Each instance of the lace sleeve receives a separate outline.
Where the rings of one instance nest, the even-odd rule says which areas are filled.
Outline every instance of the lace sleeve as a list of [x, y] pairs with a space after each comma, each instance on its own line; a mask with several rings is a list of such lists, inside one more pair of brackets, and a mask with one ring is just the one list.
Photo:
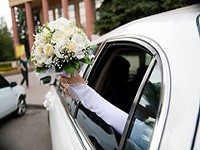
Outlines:
[[112, 126], [115, 130], [121, 134], [122, 134], [128, 117], [128, 114], [121, 110], [116, 107], [107, 101], [102, 97], [94, 90], [92, 88], [85, 84], [77, 84], [79, 85], [73, 84], [69, 86], [69, 87], [71, 94], [72, 97], [76, 99], [81, 101], [84, 106], [88, 109], [94, 112], [100, 117], [108, 124]]

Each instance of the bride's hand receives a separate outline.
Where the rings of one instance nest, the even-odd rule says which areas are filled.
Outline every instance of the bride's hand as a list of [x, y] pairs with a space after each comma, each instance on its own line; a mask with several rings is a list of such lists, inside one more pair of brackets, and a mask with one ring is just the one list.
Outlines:
[[85, 84], [86, 83], [84, 79], [78, 74], [75, 75], [70, 77], [62, 76], [61, 74], [60, 82], [62, 86], [64, 89], [65, 96], [66, 95], [72, 96], [71, 95], [70, 91], [68, 87], [71, 85], [80, 84]]
[[61, 74], [61, 80], [60, 78], [61, 82], [63, 82], [69, 84], [82, 84], [86, 83], [84, 79], [78, 74], [74, 75], [70, 77], [62, 76]]

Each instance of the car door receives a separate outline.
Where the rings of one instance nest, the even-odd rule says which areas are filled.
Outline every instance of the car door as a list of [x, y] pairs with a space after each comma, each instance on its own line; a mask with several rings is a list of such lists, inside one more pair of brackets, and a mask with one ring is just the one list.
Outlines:
[[[168, 102], [163, 99], [169, 99], [169, 94], [168, 90], [165, 86], [165, 92], [163, 95], [163, 83], [168, 83], [167, 78], [163, 78], [163, 74], [169, 75], [167, 65], [167, 61], [163, 52], [158, 53], [157, 50], [161, 51], [160, 47], [155, 42], [143, 37], [135, 36], [127, 37], [123, 36], [107, 40], [97, 49], [93, 65], [88, 67], [83, 76], [88, 81], [88, 85], [94, 89], [109, 102], [129, 115], [125, 128], [123, 130], [123, 134], [119, 134], [112, 126], [108, 124], [94, 112], [91, 111], [83, 106], [80, 101], [65, 97], [62, 91], [62, 86], [57, 90], [61, 92], [61, 101], [67, 113], [73, 119], [72, 123], [75, 129], [83, 147], [87, 147], [87, 149], [147, 149], [151, 147], [157, 149], [161, 138], [167, 112]], [[133, 130], [139, 131], [135, 134], [130, 134]], [[117, 114], [113, 114], [113, 117], [117, 117]], [[163, 70], [163, 65], [165, 66], [165, 70]], [[137, 126], [134, 129], [133, 126]]]
[[1, 118], [5, 116], [11, 112], [14, 111], [14, 110], [16, 106], [16, 100], [17, 102], [16, 96], [8, 81], [7, 80], [6, 81], [4, 77], [0, 76], [0, 118]]

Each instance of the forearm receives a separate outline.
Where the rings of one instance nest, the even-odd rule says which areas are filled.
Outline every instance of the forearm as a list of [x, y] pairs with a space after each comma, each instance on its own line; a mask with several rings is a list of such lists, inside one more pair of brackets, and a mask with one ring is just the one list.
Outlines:
[[88, 109], [94, 112], [100, 117], [108, 124], [112, 126], [115, 130], [121, 134], [122, 134], [128, 117], [128, 114], [121, 110], [116, 107], [107, 101], [102, 97], [94, 90], [87, 85], [85, 84], [81, 84], [77, 85], [70, 85], [69, 87], [72, 97], [76, 99], [81, 101], [84, 106]]

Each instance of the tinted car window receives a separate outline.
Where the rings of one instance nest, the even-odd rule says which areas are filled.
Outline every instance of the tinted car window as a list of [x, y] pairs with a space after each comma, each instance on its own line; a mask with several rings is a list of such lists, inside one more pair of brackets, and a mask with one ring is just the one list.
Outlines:
[[[136, 44], [123, 42], [122, 43], [118, 43], [108, 43], [104, 48], [104, 50], [99, 57], [89, 77], [89, 85], [93, 88], [102, 96], [111, 103], [125, 112], [129, 113], [130, 109], [136, 93], [148, 66], [153, 56], [144, 48]], [[97, 149], [118, 149], [119, 142], [121, 138], [121, 135], [94, 113], [87, 109], [80, 103], [77, 113], [76, 120], [78, 124], [93, 145]]]
[[9, 82], [2, 76], [0, 76], [0, 88], [2, 88], [10, 86]]
[[128, 135], [128, 137], [126, 140], [125, 149], [128, 149], [147, 150], [151, 141], [151, 139], [153, 132], [159, 107], [160, 100], [161, 84], [161, 69], [159, 64], [157, 63], [149, 79], [146, 84], [142, 93], [142, 95], [138, 103], [136, 108]]

